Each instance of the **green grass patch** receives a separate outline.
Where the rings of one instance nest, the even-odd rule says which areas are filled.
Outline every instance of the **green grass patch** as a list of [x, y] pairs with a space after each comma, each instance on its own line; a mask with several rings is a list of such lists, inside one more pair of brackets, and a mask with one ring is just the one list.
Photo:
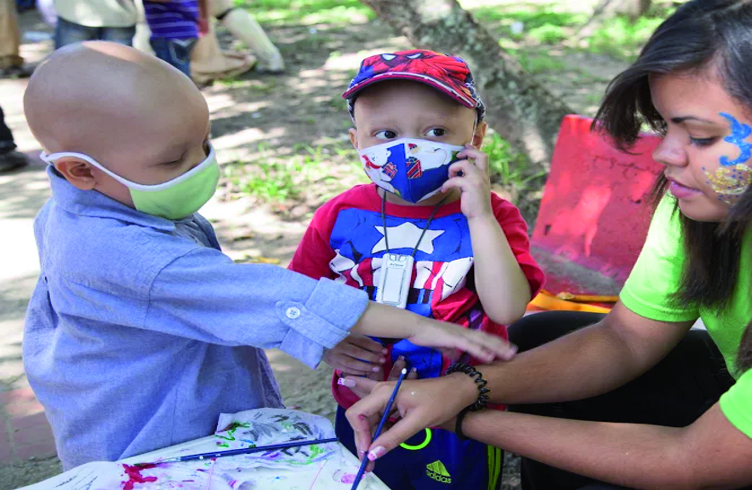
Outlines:
[[628, 60], [634, 59], [654, 31], [663, 21], [664, 17], [642, 17], [633, 23], [629, 18], [620, 16], [609, 20], [601, 27], [593, 33], [588, 40], [589, 50], [596, 53], [605, 54], [619, 59]]
[[553, 57], [543, 53], [535, 53], [520, 51], [515, 55], [520, 64], [531, 74], [552, 73], [557, 73], [567, 70], [567, 65], [559, 58]]
[[489, 172], [491, 176], [491, 180], [503, 186], [510, 186], [515, 188], [518, 192], [522, 193], [526, 191], [530, 182], [540, 177], [545, 176], [545, 172], [531, 174], [529, 162], [524, 155], [512, 148], [510, 144], [498, 134], [494, 133], [490, 133], [486, 138], [481, 150], [489, 156]]
[[541, 5], [524, 10], [508, 10], [502, 6], [490, 7], [483, 7], [478, 9], [472, 10], [474, 17], [481, 22], [496, 23], [504, 25], [510, 25], [515, 22], [523, 22], [525, 26], [526, 31], [547, 26], [552, 27], [574, 26], [587, 21], [587, 16], [580, 13], [565, 12], [554, 10], [554, 5]]
[[362, 19], [373, 20], [376, 16], [372, 10], [357, 0], [235, 0], [235, 5], [246, 9], [254, 15], [259, 22], [270, 24], [301, 24], [308, 25], [321, 23], [334, 24], [348, 24]]
[[353, 176], [357, 176], [359, 169], [357, 153], [348, 145], [336, 143], [336, 144], [313, 146], [305, 144], [294, 145], [292, 155], [278, 156], [272, 155], [264, 144], [258, 144], [258, 156], [252, 160], [232, 163], [224, 166], [224, 176], [233, 192], [240, 192], [265, 202], [276, 203], [288, 200], [297, 200], [313, 190], [325, 197], [330, 197], [345, 189], [341, 184], [343, 170]]

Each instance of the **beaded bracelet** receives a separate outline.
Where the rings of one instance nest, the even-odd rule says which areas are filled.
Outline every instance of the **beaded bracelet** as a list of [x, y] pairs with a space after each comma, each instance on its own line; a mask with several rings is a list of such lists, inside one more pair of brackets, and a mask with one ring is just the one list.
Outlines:
[[473, 404], [468, 407], [471, 411], [478, 411], [486, 407], [489, 400], [488, 394], [490, 391], [487, 387], [486, 389], [487, 381], [482, 377], [482, 373], [475, 368], [464, 363], [455, 363], [448, 368], [445, 374], [448, 375], [457, 372], [461, 372], [473, 378], [478, 387], [479, 393], [478, 399]]

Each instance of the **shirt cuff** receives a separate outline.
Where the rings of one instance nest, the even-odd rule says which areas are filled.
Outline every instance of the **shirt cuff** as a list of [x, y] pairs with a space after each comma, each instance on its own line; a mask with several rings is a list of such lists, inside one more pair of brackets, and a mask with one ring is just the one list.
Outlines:
[[276, 303], [276, 310], [281, 321], [291, 329], [281, 343], [280, 349], [297, 358], [310, 367], [315, 369], [323, 355], [323, 349], [333, 347], [344, 339], [363, 314], [368, 304], [368, 297], [365, 292], [327, 279], [320, 279], [309, 298], [303, 303], [292, 301], [280, 301]]

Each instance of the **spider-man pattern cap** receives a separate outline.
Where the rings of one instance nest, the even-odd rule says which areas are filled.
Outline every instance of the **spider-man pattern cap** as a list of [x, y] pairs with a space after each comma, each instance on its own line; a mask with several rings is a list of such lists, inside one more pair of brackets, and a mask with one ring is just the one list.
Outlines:
[[426, 84], [440, 91], [466, 107], [477, 109], [478, 120], [482, 120], [485, 113], [485, 107], [475, 88], [473, 77], [467, 64], [461, 58], [426, 50], [408, 50], [392, 53], [384, 53], [368, 57], [363, 60], [357, 75], [353, 79], [342, 97], [347, 99], [350, 113], [353, 117], [354, 101], [359, 91], [368, 86], [378, 82], [395, 79], [412, 80]]

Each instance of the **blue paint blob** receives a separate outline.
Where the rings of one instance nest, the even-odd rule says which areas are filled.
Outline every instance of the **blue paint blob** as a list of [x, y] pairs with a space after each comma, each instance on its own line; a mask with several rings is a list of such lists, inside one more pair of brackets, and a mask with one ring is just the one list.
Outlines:
[[720, 113], [720, 115], [728, 120], [731, 125], [732, 134], [724, 138], [724, 141], [734, 144], [740, 149], [740, 154], [738, 158], [734, 160], [730, 160], [725, 156], [720, 157], [720, 164], [723, 166], [729, 166], [746, 163], [752, 156], [752, 143], [746, 143], [744, 140], [748, 138], [752, 133], [752, 127], [746, 124], [741, 123], [731, 115], [726, 113]]

